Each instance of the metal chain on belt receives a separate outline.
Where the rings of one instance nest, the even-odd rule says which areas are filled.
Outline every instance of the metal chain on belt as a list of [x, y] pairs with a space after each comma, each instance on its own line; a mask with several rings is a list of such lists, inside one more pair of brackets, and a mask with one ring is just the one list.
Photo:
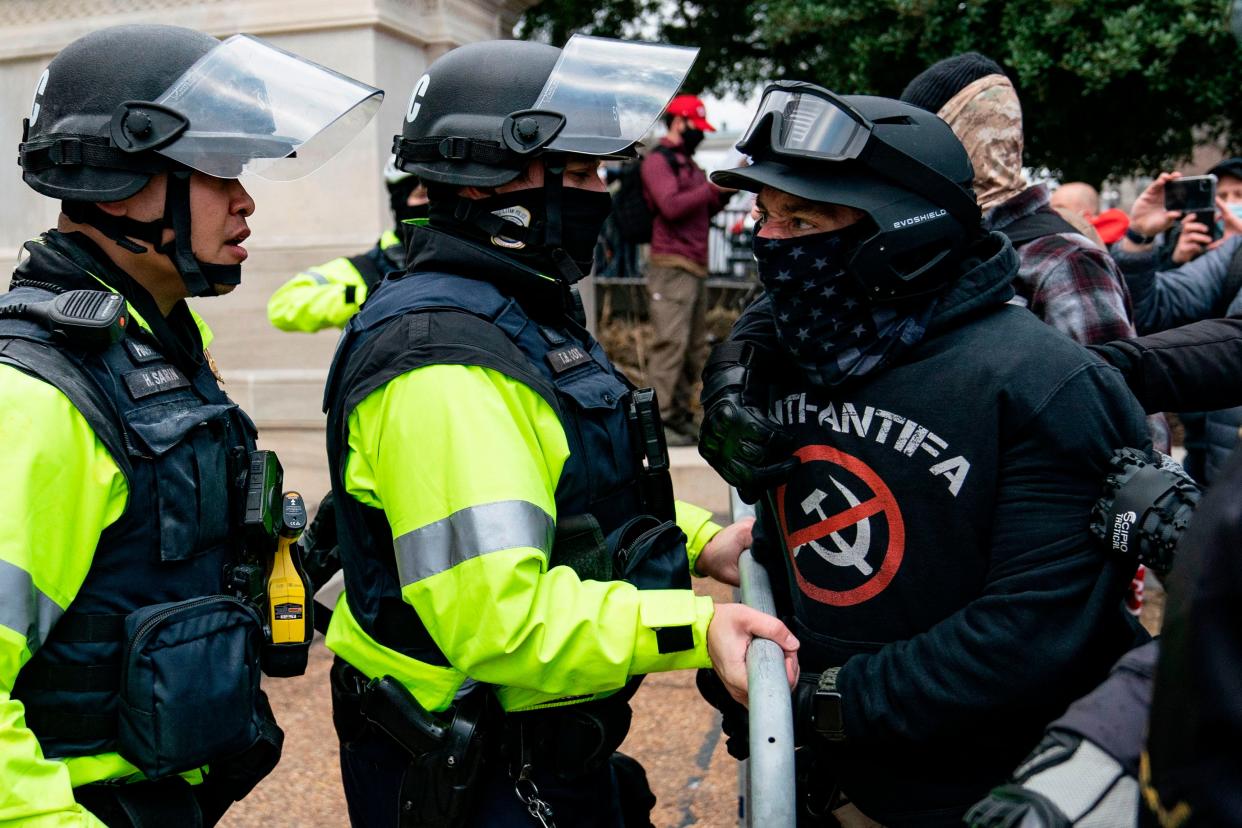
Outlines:
[[542, 828], [555, 828], [552, 809], [545, 801], [540, 798], [538, 788], [530, 778], [531, 765], [525, 763], [515, 781], [514, 789], [517, 797], [526, 807], [532, 818], [537, 821]]

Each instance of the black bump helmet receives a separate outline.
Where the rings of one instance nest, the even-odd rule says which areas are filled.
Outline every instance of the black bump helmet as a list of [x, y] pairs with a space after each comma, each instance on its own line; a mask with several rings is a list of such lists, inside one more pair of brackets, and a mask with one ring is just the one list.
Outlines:
[[[214, 37], [190, 29], [161, 25], [124, 25], [93, 32], [68, 45], [49, 63], [36, 88], [22, 150], [25, 184], [44, 195], [65, 200], [104, 202], [122, 200], [138, 192], [155, 172], [167, 171], [178, 164], [153, 152], [131, 154], [105, 151], [112, 147], [110, 127], [115, 110], [126, 101], [153, 101], [201, 57], [220, 44]], [[37, 153], [56, 139], [72, 137], [82, 140], [79, 151], [85, 155], [81, 164], [45, 164]], [[73, 144], [61, 143], [60, 152], [73, 152]], [[91, 147], [98, 151], [90, 157]]]
[[754, 159], [750, 166], [714, 173], [711, 180], [722, 186], [757, 192], [766, 185], [808, 200], [849, 206], [865, 213], [873, 226], [848, 256], [846, 270], [863, 286], [873, 301], [882, 302], [934, 292], [956, 278], [956, 263], [965, 247], [982, 234], [981, 215], [972, 191], [973, 169], [964, 147], [944, 121], [925, 110], [892, 99], [868, 96], [838, 96], [812, 84], [783, 82], [766, 89], [757, 116], [737, 148]]

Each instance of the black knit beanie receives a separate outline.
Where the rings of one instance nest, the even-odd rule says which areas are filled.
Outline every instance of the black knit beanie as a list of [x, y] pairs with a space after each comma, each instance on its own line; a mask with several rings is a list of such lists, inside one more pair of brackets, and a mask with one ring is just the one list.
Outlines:
[[913, 79], [902, 92], [899, 100], [936, 113], [961, 90], [978, 79], [995, 74], [1005, 75], [1004, 70], [993, 60], [977, 52], [968, 52], [936, 62]]

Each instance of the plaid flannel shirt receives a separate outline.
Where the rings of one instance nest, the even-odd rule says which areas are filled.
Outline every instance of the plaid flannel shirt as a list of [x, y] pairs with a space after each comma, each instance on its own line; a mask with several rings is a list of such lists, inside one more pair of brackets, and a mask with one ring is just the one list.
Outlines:
[[[1040, 237], [1018, 248], [1020, 264], [1014, 283], [1016, 295], [1011, 302], [1025, 306], [1046, 323], [1084, 345], [1136, 337], [1131, 300], [1121, 271], [1107, 251], [1077, 233], [1065, 233]], [[1047, 185], [1039, 184], [1031, 187], [994, 208], [984, 218], [985, 229], [999, 231], [1020, 219], [1038, 212], [1051, 210]], [[1167, 453], [1170, 446], [1168, 425], [1162, 414], [1148, 417], [1154, 447]]]
[[[1130, 297], [1120, 270], [1107, 252], [1078, 233], [1064, 233], [1035, 239], [1019, 248], [1020, 267], [1014, 284], [1017, 295], [1013, 301], [1026, 306], [1045, 322], [1084, 345], [1135, 337]], [[986, 229], [1000, 231], [1020, 219], [1038, 212], [1050, 211], [1047, 186], [1040, 184], [1030, 188], [993, 209], [985, 218]]]

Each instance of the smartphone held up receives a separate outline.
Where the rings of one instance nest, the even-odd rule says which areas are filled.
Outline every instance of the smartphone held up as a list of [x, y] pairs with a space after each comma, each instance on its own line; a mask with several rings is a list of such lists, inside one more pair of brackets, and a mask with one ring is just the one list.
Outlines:
[[1216, 195], [1217, 177], [1212, 174], [1198, 176], [1187, 176], [1168, 180], [1164, 186], [1164, 205], [1167, 210], [1178, 211], [1185, 215], [1193, 212], [1195, 221], [1204, 225], [1213, 240], [1219, 239], [1222, 231], [1216, 220]]

